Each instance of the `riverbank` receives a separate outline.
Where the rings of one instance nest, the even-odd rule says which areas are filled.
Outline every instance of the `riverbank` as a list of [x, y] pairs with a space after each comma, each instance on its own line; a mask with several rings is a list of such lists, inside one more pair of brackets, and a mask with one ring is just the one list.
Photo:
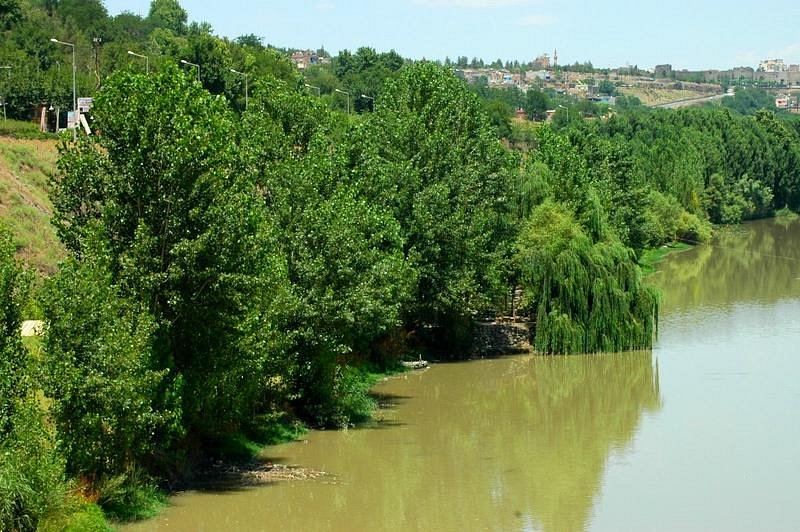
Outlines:
[[689, 244], [681, 242], [674, 242], [662, 246], [658, 248], [646, 249], [640, 257], [638, 263], [644, 275], [649, 275], [656, 272], [658, 264], [671, 254], [685, 251], [694, 247]]

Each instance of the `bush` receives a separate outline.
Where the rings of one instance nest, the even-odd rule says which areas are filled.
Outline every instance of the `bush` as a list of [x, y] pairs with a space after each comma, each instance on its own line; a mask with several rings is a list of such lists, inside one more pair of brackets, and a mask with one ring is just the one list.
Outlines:
[[36, 530], [43, 521], [66, 512], [65, 501], [68, 487], [64, 480], [64, 462], [56, 452], [53, 437], [46, 428], [37, 404], [30, 400], [20, 404], [12, 419], [12, 429], [5, 434], [0, 442], [0, 530]]
[[154, 482], [141, 468], [134, 466], [127, 471], [119, 475], [104, 478], [97, 484], [98, 502], [108, 516], [113, 519], [120, 521], [133, 521], [150, 518], [156, 515], [165, 504], [165, 495], [158, 490]]
[[90, 264], [70, 260], [63, 264], [61, 272], [49, 281], [44, 290], [44, 309], [47, 326], [43, 342], [45, 355], [45, 392], [53, 400], [52, 414], [70, 474], [97, 481], [105, 477], [126, 474], [138, 463], [169, 442], [174, 433], [171, 429], [177, 415], [163, 398], [171, 396], [170, 389], [164, 387], [166, 372], [153, 370], [155, 354], [152, 349], [154, 322], [148, 314], [136, 304], [121, 298], [111, 282], [100, 252], [95, 262]]

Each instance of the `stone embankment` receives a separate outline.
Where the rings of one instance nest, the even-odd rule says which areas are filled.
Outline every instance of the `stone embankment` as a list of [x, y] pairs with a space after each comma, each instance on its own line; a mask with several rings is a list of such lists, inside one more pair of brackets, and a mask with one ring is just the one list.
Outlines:
[[471, 357], [476, 358], [481, 358], [512, 354], [528, 353], [532, 351], [531, 336], [531, 324], [527, 322], [514, 322], [494, 321], [492, 322], [479, 322], [475, 324]]

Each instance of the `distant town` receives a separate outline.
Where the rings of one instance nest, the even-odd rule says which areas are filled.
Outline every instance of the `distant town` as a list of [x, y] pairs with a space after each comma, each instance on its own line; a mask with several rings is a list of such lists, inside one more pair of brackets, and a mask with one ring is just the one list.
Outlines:
[[[543, 53], [528, 63], [496, 61], [487, 65], [483, 60], [463, 57], [454, 62], [448, 59], [441, 63], [453, 68], [457, 76], [472, 84], [484, 84], [494, 87], [516, 87], [523, 91], [536, 88], [553, 90], [558, 93], [614, 105], [618, 94], [638, 97], [645, 105], [656, 106], [667, 105], [677, 100], [701, 100], [726, 93], [734, 86], [753, 86], [772, 90], [775, 94], [775, 107], [800, 114], [799, 99], [793, 91], [800, 90], [800, 64], [788, 64], [779, 58], [762, 60], [757, 68], [742, 66], [724, 70], [677, 70], [670, 64], [658, 64], [651, 71], [628, 65], [610, 69], [596, 68], [590, 63], [558, 64], [558, 51], [552, 54]], [[316, 65], [330, 64], [331, 58], [325, 53], [308, 50], [291, 53], [292, 61], [300, 71]]]

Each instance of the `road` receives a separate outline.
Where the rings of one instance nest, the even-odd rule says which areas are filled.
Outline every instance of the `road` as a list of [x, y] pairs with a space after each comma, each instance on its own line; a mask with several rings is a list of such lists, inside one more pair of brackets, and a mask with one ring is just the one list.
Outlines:
[[727, 94], [717, 94], [717, 95], [695, 98], [686, 99], [670, 102], [654, 105], [649, 106], [655, 108], [674, 109], [691, 106], [718, 100], [729, 95]]

